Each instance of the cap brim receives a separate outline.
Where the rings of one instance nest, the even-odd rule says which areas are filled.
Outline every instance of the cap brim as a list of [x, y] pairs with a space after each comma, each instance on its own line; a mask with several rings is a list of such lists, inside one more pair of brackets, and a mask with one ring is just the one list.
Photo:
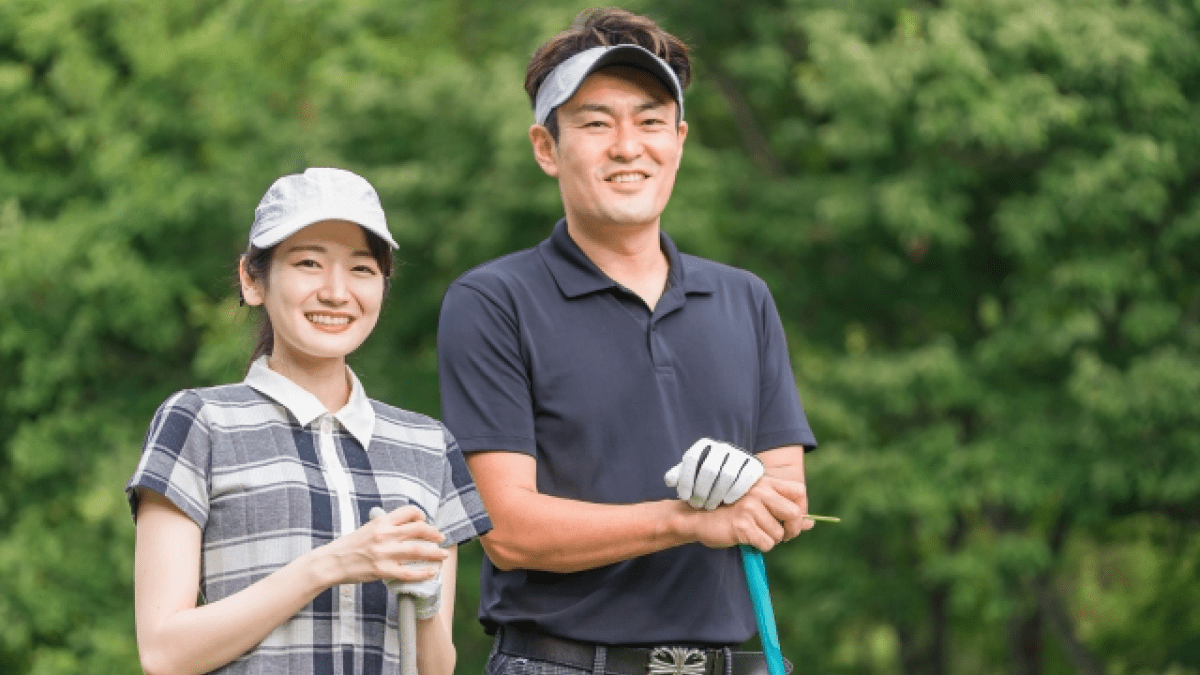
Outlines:
[[262, 249], [269, 248], [278, 244], [288, 237], [313, 224], [328, 220], [341, 220], [354, 223], [375, 234], [387, 242], [392, 249], [400, 248], [386, 228], [382, 228], [369, 224], [371, 219], [359, 214], [349, 213], [344, 209], [331, 209], [327, 212], [315, 211], [306, 211], [303, 216], [286, 221], [258, 234], [250, 240], [250, 244], [256, 248]]
[[612, 66], [630, 66], [644, 70], [655, 76], [673, 98], [677, 99], [681, 98], [681, 93], [678, 89], [677, 78], [667, 65], [660, 59], [646, 50], [635, 45], [618, 45], [602, 54], [587, 70], [580, 83], [589, 75], [605, 67]]
[[[544, 123], [550, 112], [570, 99], [577, 91], [587, 77], [605, 67], [622, 65], [634, 67], [650, 73], [663, 85], [677, 105], [677, 123], [683, 119], [683, 91], [676, 75], [663, 60], [639, 45], [625, 44], [602, 48], [598, 48], [590, 63], [573, 64], [566, 78], [556, 76], [554, 71], [541, 86], [557, 88], [557, 91], [547, 91], [544, 99], [540, 90], [535, 109], [535, 120], [540, 124]], [[558, 67], [567, 66], [569, 62], [565, 62]], [[586, 52], [581, 52], [578, 56], [582, 57]]]

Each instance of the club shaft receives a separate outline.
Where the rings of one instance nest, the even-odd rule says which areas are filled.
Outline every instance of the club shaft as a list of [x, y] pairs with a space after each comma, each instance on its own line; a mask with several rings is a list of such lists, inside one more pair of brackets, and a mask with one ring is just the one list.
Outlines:
[[402, 594], [397, 596], [399, 611], [400, 665], [400, 675], [418, 675], [416, 649], [416, 613], [414, 599], [410, 596]]

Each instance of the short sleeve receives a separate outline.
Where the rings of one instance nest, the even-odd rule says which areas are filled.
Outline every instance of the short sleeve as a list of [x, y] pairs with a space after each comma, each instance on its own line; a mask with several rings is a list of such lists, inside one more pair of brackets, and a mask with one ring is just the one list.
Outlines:
[[439, 320], [437, 344], [443, 421], [457, 439], [462, 451], [505, 450], [536, 454], [533, 408], [529, 376], [523, 359], [517, 322], [507, 304], [459, 281], [451, 285], [444, 297]]
[[209, 473], [211, 450], [210, 429], [203, 419], [204, 401], [191, 390], [176, 393], [161, 405], [153, 418], [145, 439], [139, 463], [125, 489], [135, 521], [138, 505], [138, 488], [148, 489], [163, 495], [203, 529], [206, 525], [209, 512]]
[[802, 407], [792, 369], [785, 334], [777, 308], [770, 293], [766, 290], [761, 306], [762, 336], [760, 360], [762, 366], [758, 434], [755, 445], [756, 451], [797, 444], [804, 446], [806, 450], [813, 450], [817, 444]]
[[492, 526], [463, 455], [452, 434], [443, 428], [446, 448], [441, 498], [434, 525], [446, 536], [446, 545], [454, 545], [480, 536], [491, 530]]

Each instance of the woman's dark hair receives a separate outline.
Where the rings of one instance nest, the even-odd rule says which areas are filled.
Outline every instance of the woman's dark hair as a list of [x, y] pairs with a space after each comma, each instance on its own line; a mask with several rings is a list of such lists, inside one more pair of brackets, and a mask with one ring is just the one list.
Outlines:
[[[269, 283], [269, 273], [276, 246], [261, 248], [251, 246], [241, 257], [247, 274], [251, 279], [260, 283], [265, 291]], [[391, 247], [384, 239], [363, 227], [370, 253], [380, 268], [383, 278], [385, 298], [389, 287], [394, 266], [394, 253]], [[253, 351], [248, 362], [247, 368], [263, 355], [269, 355], [273, 352], [274, 342], [273, 326], [266, 311], [263, 307], [260, 312], [260, 323]]]

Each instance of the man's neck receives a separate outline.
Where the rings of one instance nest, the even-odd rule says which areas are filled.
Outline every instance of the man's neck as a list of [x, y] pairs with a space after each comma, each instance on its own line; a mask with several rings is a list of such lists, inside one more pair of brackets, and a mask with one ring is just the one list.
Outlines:
[[612, 225], [592, 228], [574, 226], [568, 219], [567, 227], [568, 233], [584, 254], [602, 271], [612, 279], [640, 297], [652, 311], [663, 293], [669, 272], [669, 262], [661, 247], [659, 223], [655, 222], [645, 225]]

